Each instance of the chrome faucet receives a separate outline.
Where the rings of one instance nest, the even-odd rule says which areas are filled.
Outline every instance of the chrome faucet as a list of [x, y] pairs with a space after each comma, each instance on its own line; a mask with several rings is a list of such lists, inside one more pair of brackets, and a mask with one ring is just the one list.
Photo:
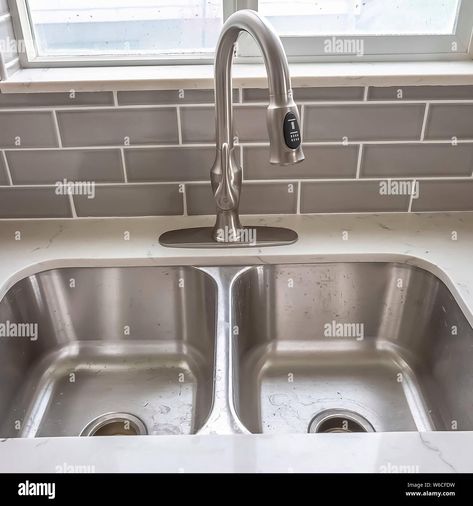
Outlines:
[[241, 32], [246, 31], [256, 40], [262, 52], [268, 77], [269, 91], [269, 104], [267, 112], [267, 124], [270, 142], [270, 164], [288, 165], [302, 161], [304, 157], [301, 146], [300, 120], [297, 107], [293, 100], [287, 59], [280, 39], [271, 25], [254, 10], [240, 10], [230, 16], [223, 26], [217, 45], [215, 63], [216, 135], [216, 158], [210, 173], [211, 184], [217, 207], [216, 225], [211, 229], [206, 227], [171, 231], [160, 236], [160, 243], [165, 246], [184, 247], [247, 246], [288, 244], [297, 241], [297, 234], [291, 230], [275, 227], [245, 227], [241, 225], [238, 211], [242, 184], [242, 171], [235, 159], [231, 71], [236, 42]]

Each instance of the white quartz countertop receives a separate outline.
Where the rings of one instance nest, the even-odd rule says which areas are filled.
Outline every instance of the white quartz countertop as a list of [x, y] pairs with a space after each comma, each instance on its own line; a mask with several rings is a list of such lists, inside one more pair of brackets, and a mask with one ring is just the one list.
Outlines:
[[[261, 248], [215, 249], [171, 249], [159, 246], [158, 237], [165, 230], [213, 224], [213, 217], [180, 217], [56, 220], [0, 220], [0, 299], [17, 280], [50, 268], [77, 266], [200, 265], [258, 264], [265, 263], [310, 263], [348, 261], [403, 262], [423, 268], [438, 276], [450, 290], [473, 326], [473, 213], [394, 214], [382, 214], [244, 217], [244, 224], [283, 226], [297, 230], [300, 240], [293, 245]], [[473, 432], [406, 432], [400, 433], [351, 434], [152, 436], [141, 437], [8, 439], [0, 441], [0, 472], [55, 472], [77, 466], [87, 466], [95, 472], [131, 471], [219, 472], [391, 472], [411, 470], [417, 472], [473, 472]]]

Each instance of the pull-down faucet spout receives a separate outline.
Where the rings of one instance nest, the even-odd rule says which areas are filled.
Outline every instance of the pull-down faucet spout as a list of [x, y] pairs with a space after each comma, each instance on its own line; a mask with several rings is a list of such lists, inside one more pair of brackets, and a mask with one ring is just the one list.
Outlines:
[[217, 208], [216, 222], [213, 229], [201, 228], [171, 231], [162, 235], [160, 241], [162, 245], [178, 247], [253, 246], [288, 244], [297, 241], [297, 234], [291, 230], [272, 227], [242, 227], [238, 213], [242, 182], [242, 172], [235, 156], [232, 93], [232, 62], [238, 37], [242, 31], [249, 33], [256, 41], [262, 52], [268, 78], [269, 94], [269, 105], [267, 111], [267, 125], [270, 143], [270, 164], [288, 165], [303, 161], [304, 157], [301, 146], [302, 141], [298, 109], [293, 99], [287, 59], [280, 39], [271, 25], [253, 10], [240, 10], [231, 15], [224, 24], [217, 44], [215, 62], [216, 157], [210, 172], [211, 185]]
[[301, 144], [298, 109], [293, 100], [287, 59], [280, 39], [269, 23], [254, 11], [248, 10], [240, 10], [230, 16], [224, 25], [217, 44], [215, 63], [216, 136], [216, 157], [211, 172], [211, 182], [217, 206], [217, 218], [213, 233], [214, 240], [224, 242], [228, 237], [239, 238], [243, 229], [239, 220], [238, 210], [241, 190], [241, 170], [235, 158], [234, 149], [234, 138], [232, 92], [232, 78], [231, 73], [235, 45], [241, 32], [246, 31], [254, 38], [262, 52], [268, 77], [269, 95], [269, 104], [267, 112], [267, 125], [270, 142], [270, 163], [284, 165], [296, 163], [304, 159]]

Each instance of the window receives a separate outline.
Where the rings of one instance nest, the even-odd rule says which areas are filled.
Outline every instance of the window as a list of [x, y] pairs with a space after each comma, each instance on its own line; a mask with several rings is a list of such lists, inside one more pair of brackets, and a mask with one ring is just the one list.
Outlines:
[[[361, 58], [375, 60], [402, 59], [471, 59], [470, 47], [473, 27], [473, 0], [16, 0], [12, 2], [17, 36], [25, 41], [26, 54], [21, 55], [23, 66], [51, 66], [129, 63], [137, 64], [176, 63], [211, 63], [217, 38], [225, 18], [238, 8], [251, 8], [257, 10], [270, 20], [280, 35], [289, 58], [295, 61], [356, 61]], [[244, 62], [258, 59], [259, 51], [250, 37], [242, 37], [239, 43], [239, 55]]]
[[259, 11], [270, 19], [281, 35], [287, 36], [308, 35], [411, 35], [415, 34], [424, 35], [449, 35], [454, 31], [460, 0], [398, 0], [394, 1], [378, 0], [320, 0], [316, 1], [304, 0], [297, 2], [298, 8], [294, 10], [294, 4], [285, 0], [259, 0]]
[[59, 56], [78, 55], [82, 56], [140, 54], [201, 54], [213, 51], [222, 24], [223, 14], [221, 0], [138, 0], [67, 0], [26, 0], [38, 56]]
[[[470, 48], [473, 25], [473, 0], [261, 0], [253, 2], [260, 12], [270, 20], [282, 38], [288, 56], [302, 61], [316, 57], [321, 60], [352, 61], [362, 58], [375, 60], [400, 59], [449, 59], [471, 59]], [[242, 55], [255, 56], [257, 52], [253, 43], [246, 38], [240, 48]]]
[[223, 0], [18, 0], [17, 7], [22, 31], [26, 44], [29, 61], [45, 62], [66, 61], [115, 60], [164, 59], [179, 59], [191, 57], [211, 57], [223, 22]]

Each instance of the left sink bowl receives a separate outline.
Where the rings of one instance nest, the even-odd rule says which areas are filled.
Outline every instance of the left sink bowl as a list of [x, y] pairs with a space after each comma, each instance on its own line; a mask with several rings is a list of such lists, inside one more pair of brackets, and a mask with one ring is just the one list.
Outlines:
[[38, 437], [127, 434], [193, 434], [201, 428], [209, 414], [212, 403], [215, 331], [216, 325], [216, 290], [214, 281], [204, 273], [190, 267], [109, 267], [105, 268], [65, 268], [46, 271], [25, 278], [14, 285], [0, 302], [0, 321], [3, 325], [0, 340], [0, 437]]

